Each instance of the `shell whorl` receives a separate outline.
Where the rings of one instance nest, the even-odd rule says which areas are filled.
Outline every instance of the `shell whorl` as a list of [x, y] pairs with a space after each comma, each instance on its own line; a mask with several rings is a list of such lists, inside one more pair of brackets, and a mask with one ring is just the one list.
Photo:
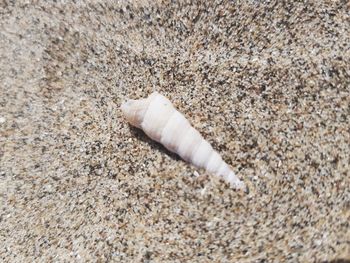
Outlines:
[[221, 157], [212, 147], [189, 122], [180, 112], [176, 110], [172, 104], [167, 98], [154, 91], [147, 99], [131, 100], [123, 104], [121, 108], [128, 121], [134, 126], [141, 128], [149, 137], [161, 143], [169, 150], [178, 154], [183, 159], [201, 168], [205, 168], [209, 172], [221, 177], [228, 182], [235, 188], [241, 189], [245, 188], [244, 183], [240, 181], [227, 164], [223, 161]]

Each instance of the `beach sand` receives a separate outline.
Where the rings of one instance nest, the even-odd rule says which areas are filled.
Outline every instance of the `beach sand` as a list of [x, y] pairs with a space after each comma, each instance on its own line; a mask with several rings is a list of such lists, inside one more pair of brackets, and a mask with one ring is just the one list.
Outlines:
[[[58, 1], [5, 1], [0, 4], [0, 257], [2, 262], [323, 262], [346, 262], [350, 257], [350, 9], [348, 1], [311, 1], [307, 3], [248, 1], [194, 1], [193, 5], [180, 1]], [[120, 104], [129, 98], [145, 97], [156, 90], [170, 99], [222, 156], [249, 188], [249, 193], [235, 191], [221, 180], [186, 163], [151, 140], [141, 131], [128, 125], [120, 110]]]

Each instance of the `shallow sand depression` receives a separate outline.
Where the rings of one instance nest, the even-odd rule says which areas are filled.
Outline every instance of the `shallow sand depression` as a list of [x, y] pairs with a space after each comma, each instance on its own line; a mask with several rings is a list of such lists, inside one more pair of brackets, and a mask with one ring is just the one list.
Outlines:
[[[350, 258], [350, 62], [350, 5], [341, 1], [311, 1], [307, 3], [264, 3], [260, 1], [195, 1], [191, 4], [181, 1], [61, 1], [52, 4], [46, 1], [0, 2], [0, 257], [3, 262], [232, 262], [345, 262]], [[169, 98], [174, 105], [213, 146], [249, 188], [249, 193], [234, 190], [222, 180], [190, 165], [149, 138], [141, 131], [128, 125], [119, 107], [128, 98], [146, 97], [155, 90]]]

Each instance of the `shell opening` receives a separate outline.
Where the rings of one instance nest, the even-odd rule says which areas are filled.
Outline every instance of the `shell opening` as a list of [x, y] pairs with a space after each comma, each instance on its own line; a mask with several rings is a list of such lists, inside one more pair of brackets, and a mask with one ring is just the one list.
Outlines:
[[149, 102], [145, 99], [142, 99], [138, 100], [129, 100], [121, 105], [121, 109], [126, 118], [130, 124], [139, 128], [141, 128], [141, 124], [148, 107]]

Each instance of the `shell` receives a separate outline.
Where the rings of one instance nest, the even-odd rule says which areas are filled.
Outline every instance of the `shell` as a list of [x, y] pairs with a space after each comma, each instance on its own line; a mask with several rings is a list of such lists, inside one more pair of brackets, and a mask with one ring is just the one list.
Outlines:
[[237, 189], [245, 189], [244, 183], [238, 179], [234, 172], [230, 169], [229, 165], [224, 162], [219, 154], [212, 147], [189, 122], [180, 112], [176, 110], [170, 101], [165, 97], [157, 92], [154, 92], [147, 98], [136, 100], [130, 100], [121, 105], [121, 110], [130, 124], [143, 130], [149, 137], [165, 146], [169, 150], [176, 153], [183, 159], [200, 168], [204, 168], [210, 173], [221, 177], [233, 187]]

